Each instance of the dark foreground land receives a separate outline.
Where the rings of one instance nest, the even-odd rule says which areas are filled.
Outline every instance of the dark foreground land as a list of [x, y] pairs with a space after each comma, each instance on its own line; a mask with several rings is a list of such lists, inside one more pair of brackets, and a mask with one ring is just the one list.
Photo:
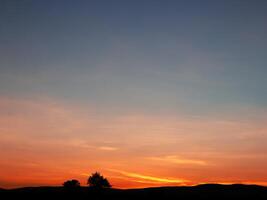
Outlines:
[[68, 190], [62, 187], [45, 187], [23, 188], [8, 190], [4, 190], [0, 189], [0, 199], [3, 200], [15, 199], [44, 200], [70, 200], [68, 199], [80, 200], [87, 199], [85, 200], [96, 199], [126, 199], [124, 200], [133, 199], [139, 200], [146, 199], [160, 199], [164, 200], [171, 199], [187, 199], [206, 200], [213, 199], [211, 200], [224, 199], [245, 199], [260, 200], [262, 199], [267, 200], [267, 187], [258, 186], [254, 185], [227, 185], [207, 184], [203, 185], [188, 187], [161, 187], [157, 188], [135, 189], [122, 190], [118, 189], [112, 189], [96, 190], [83, 187], [76, 190]]

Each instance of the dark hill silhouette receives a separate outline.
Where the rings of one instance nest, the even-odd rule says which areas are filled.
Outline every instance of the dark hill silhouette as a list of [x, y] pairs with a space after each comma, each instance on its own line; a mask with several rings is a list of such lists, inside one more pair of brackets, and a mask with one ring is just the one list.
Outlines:
[[267, 187], [260, 186], [254, 185], [245, 185], [237, 184], [233, 185], [203, 184], [205, 185], [192, 186], [170, 187], [147, 188], [141, 189], [125, 189], [127, 190], [106, 188], [101, 190], [88, 189], [88, 187], [81, 187], [77, 190], [73, 191], [73, 190], [68, 191], [62, 187], [35, 187], [21, 188], [9, 190], [0, 190], [0, 199], [27, 199], [31, 200], [35, 199], [42, 200], [54, 200], [60, 199], [64, 200], [73, 199], [83, 200], [98, 199], [119, 199], [132, 200], [136, 199], [140, 200], [145, 199], [194, 199], [198, 200], [219, 199], [238, 199], [267, 200]]

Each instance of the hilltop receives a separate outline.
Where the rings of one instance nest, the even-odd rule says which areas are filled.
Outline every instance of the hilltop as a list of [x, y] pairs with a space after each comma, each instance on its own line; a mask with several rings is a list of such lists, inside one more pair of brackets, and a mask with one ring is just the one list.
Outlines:
[[32, 200], [34, 199], [43, 200], [50, 199], [48, 200], [65, 199], [65, 200], [72, 199], [76, 199], [80, 200], [87, 199], [136, 199], [140, 200], [145, 199], [215, 199], [255, 199], [259, 200], [263, 199], [267, 200], [267, 187], [254, 185], [245, 185], [237, 184], [231, 185], [209, 184], [203, 184], [205, 185], [191, 186], [165, 187], [150, 188], [138, 189], [115, 189], [93, 190], [86, 187], [82, 187], [76, 190], [72, 191], [67, 190], [62, 187], [35, 187], [21, 188], [6, 190], [0, 189], [0, 199], [26, 199]]

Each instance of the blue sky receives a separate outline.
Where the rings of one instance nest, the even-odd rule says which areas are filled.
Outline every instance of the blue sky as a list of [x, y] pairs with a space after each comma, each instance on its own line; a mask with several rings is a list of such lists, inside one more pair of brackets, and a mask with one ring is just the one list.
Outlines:
[[266, 14], [267, 3], [263, 1], [124, 1], [63, 1], [1, 1], [0, 62], [1, 69], [0, 90], [1, 95], [22, 96], [46, 96], [79, 102], [89, 102], [100, 107], [120, 107], [154, 111], [157, 108], [161, 110], [176, 110], [180, 107], [186, 110], [193, 108], [196, 112], [232, 108], [237, 104], [243, 106], [266, 106], [267, 99], [266, 56], [267, 41]]

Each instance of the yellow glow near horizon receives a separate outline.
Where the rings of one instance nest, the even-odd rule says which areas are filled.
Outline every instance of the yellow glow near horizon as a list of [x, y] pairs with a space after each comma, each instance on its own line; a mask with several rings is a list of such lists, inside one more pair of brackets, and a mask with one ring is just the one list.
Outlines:
[[155, 182], [164, 183], [184, 183], [188, 181], [186, 180], [181, 179], [167, 178], [163, 178], [151, 176], [135, 173], [122, 171], [120, 170], [109, 169], [110, 171], [115, 172], [116, 172], [127, 177], [140, 179], [142, 180], [146, 180]]

